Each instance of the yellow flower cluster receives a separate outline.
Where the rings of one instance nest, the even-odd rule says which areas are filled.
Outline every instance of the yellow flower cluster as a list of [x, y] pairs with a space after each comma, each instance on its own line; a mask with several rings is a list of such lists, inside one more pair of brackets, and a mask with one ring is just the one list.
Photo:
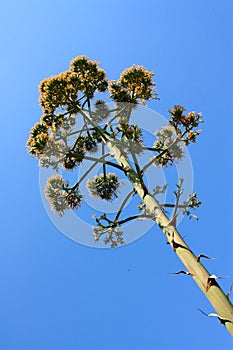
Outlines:
[[89, 99], [93, 97], [96, 91], [103, 92], [107, 89], [107, 83], [105, 71], [99, 68], [97, 62], [89, 60], [86, 56], [79, 56], [72, 60], [71, 62], [69, 70], [54, 76], [44, 79], [39, 86], [40, 98], [39, 100], [45, 114], [53, 113], [57, 108], [71, 105], [77, 103], [78, 93], [81, 92]]
[[77, 74], [73, 73], [69, 71], [67, 71], [54, 76], [50, 77], [42, 81], [39, 86], [40, 98], [41, 105], [43, 109], [46, 114], [53, 113], [59, 106], [61, 107], [68, 104], [76, 98], [81, 86], [81, 82]]
[[34, 125], [32, 129], [31, 128], [30, 136], [27, 142], [27, 146], [30, 154], [34, 156], [39, 157], [43, 152], [47, 143], [48, 139], [49, 139], [48, 128], [46, 124], [42, 122], [39, 122]]
[[93, 61], [89, 60], [89, 58], [85, 56], [79, 56], [77, 57], [71, 61], [70, 66], [70, 70], [78, 75], [82, 83], [81, 91], [89, 98], [93, 98], [95, 90], [96, 91], [101, 92], [105, 92], [107, 88], [108, 84], [106, 77], [106, 74], [104, 70], [99, 68], [98, 65], [99, 64], [97, 61]]
[[182, 135], [183, 133], [183, 139], [184, 143], [186, 146], [191, 142], [196, 142], [197, 135], [198, 136], [201, 132], [201, 130], [193, 130], [199, 126], [199, 124], [203, 122], [201, 113], [197, 113], [193, 111], [189, 112], [188, 114], [184, 114], [185, 108], [179, 105], [174, 105], [173, 110], [169, 110], [170, 115], [172, 119], [168, 122], [176, 129], [177, 134]]
[[110, 95], [115, 101], [120, 102], [124, 102], [137, 103], [139, 99], [143, 105], [148, 100], [157, 96], [155, 88], [155, 84], [152, 80], [154, 73], [148, 71], [142, 66], [138, 66], [134, 65], [126, 70], [120, 75], [119, 81], [111, 81], [109, 87]]

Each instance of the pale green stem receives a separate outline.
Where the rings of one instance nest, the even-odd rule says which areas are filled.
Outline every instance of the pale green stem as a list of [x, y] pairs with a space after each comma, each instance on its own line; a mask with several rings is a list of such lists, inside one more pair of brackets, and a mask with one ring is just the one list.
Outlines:
[[107, 145], [111, 154], [113, 154], [118, 163], [122, 166], [129, 179], [133, 185], [138, 194], [144, 202], [149, 211], [154, 214], [155, 220], [165, 235], [169, 244], [173, 247], [177, 255], [191, 274], [194, 280], [210, 302], [220, 317], [221, 317], [230, 321], [224, 324], [233, 337], [233, 307], [230, 301], [218, 285], [212, 285], [206, 292], [207, 283], [210, 276], [209, 272], [206, 269], [201, 262], [197, 261], [197, 257], [191, 250], [185, 242], [175, 227], [170, 225], [170, 219], [165, 215], [156, 199], [150, 194], [145, 192], [145, 190], [141, 184], [137, 174], [132, 168], [131, 166], [124, 156], [122, 156], [121, 152], [117, 145], [110, 141]]

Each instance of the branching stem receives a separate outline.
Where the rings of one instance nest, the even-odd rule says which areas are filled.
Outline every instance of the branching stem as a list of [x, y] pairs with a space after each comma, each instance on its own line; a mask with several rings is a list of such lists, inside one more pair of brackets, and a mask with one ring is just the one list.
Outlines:
[[81, 183], [91, 171], [100, 161], [101, 160], [105, 159], [105, 158], [111, 154], [107, 153], [103, 155], [99, 158], [101, 159], [97, 159], [83, 175], [80, 179], [71, 189], [72, 190], [76, 189], [77, 188], [78, 188]]
[[119, 217], [120, 217], [121, 213], [130, 197], [135, 194], [135, 190], [134, 189], [130, 191], [127, 195], [122, 202], [121, 206], [119, 208], [116, 216], [114, 220], [114, 222], [117, 222]]

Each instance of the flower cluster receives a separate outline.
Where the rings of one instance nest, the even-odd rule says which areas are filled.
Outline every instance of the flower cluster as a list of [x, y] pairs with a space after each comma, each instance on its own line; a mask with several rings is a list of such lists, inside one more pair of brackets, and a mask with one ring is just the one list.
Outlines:
[[195, 215], [191, 214], [191, 210], [194, 210], [200, 206], [202, 202], [197, 198], [197, 193], [193, 193], [188, 195], [186, 201], [184, 202], [184, 206], [183, 213], [188, 216], [190, 217], [188, 218], [193, 218], [197, 219], [199, 218]]
[[55, 141], [58, 139], [62, 140], [67, 139], [69, 132], [74, 128], [75, 124], [75, 117], [70, 115], [69, 117], [61, 114], [56, 115], [42, 115], [40, 122], [36, 123], [31, 130], [29, 138], [27, 142], [27, 146], [30, 154], [40, 159], [43, 156], [49, 156], [55, 155], [54, 152], [56, 153], [56, 157], [59, 154], [57, 153], [64, 154], [64, 146], [63, 149], [63, 153], [61, 147], [62, 143], [59, 144]]
[[143, 66], [138, 66], [134, 65], [126, 70], [121, 74], [119, 81], [111, 81], [109, 85], [110, 96], [114, 101], [119, 102], [128, 102], [136, 105], [139, 101], [144, 104], [148, 100], [152, 98], [156, 98], [155, 85], [156, 85], [152, 80], [154, 74], [146, 70]]
[[72, 170], [76, 167], [81, 164], [83, 160], [86, 152], [95, 153], [97, 150], [98, 145], [97, 144], [103, 140], [99, 136], [98, 132], [94, 131], [94, 132], [79, 136], [75, 141], [74, 147], [72, 148], [67, 149], [66, 152], [64, 159], [63, 157], [62, 165], [65, 170]]
[[82, 196], [79, 192], [77, 188], [76, 190], [66, 191], [66, 200], [68, 204], [70, 210], [71, 209], [76, 209], [81, 206], [82, 200]]
[[54, 76], [44, 79], [39, 86], [40, 98], [39, 100], [45, 115], [52, 115], [59, 108], [65, 108], [69, 110], [77, 111], [76, 109], [79, 104], [78, 93], [81, 92], [89, 99], [93, 98], [95, 91], [102, 92], [106, 91], [108, 84], [104, 70], [99, 68], [97, 62], [89, 60], [86, 56], [79, 56], [71, 61], [70, 68], [69, 70]]
[[[51, 167], [58, 172], [60, 164], [66, 170], [73, 170], [82, 163], [84, 159], [93, 160], [93, 164], [85, 173], [72, 187], [58, 174], [48, 179], [45, 194], [54, 212], [61, 216], [69, 209], [76, 209], [81, 206], [82, 196], [79, 191], [80, 184], [98, 162], [106, 162], [103, 166], [103, 174], [97, 175], [91, 180], [87, 180], [87, 187], [90, 194], [102, 200], [111, 201], [118, 197], [119, 189], [121, 182], [116, 174], [106, 172], [106, 166], [112, 166], [124, 172], [125, 176], [130, 176], [124, 166], [104, 159], [115, 154], [114, 148], [109, 147], [110, 143], [115, 144], [122, 156], [134, 163], [136, 171], [134, 178], [141, 185], [146, 195], [147, 191], [143, 177], [146, 169], [152, 164], [165, 167], [181, 160], [184, 155], [184, 150], [183, 146], [195, 141], [201, 130], [196, 129], [202, 121], [200, 113], [191, 112], [186, 114], [184, 107], [177, 105], [169, 111], [171, 119], [170, 124], [155, 133], [156, 139], [152, 147], [145, 147], [143, 143], [143, 134], [138, 125], [130, 123], [131, 113], [137, 108], [139, 103], [144, 104], [152, 98], [157, 98], [156, 85], [153, 81], [153, 73], [140, 66], [134, 65], [121, 73], [119, 80], [108, 83], [105, 71], [99, 68], [98, 63], [84, 56], [78, 56], [71, 61], [70, 67], [67, 71], [43, 80], [39, 85], [40, 101], [43, 113], [39, 123], [35, 124], [30, 133], [27, 145], [30, 154], [38, 158], [40, 167]], [[123, 239], [123, 232], [119, 229], [123, 223], [136, 219], [146, 219], [155, 220], [154, 214], [150, 213], [142, 200], [137, 209], [142, 213], [125, 218], [120, 222], [119, 218], [130, 196], [133, 196], [136, 191], [131, 191], [121, 205], [113, 221], [104, 214], [96, 219], [97, 227], [93, 228], [94, 238], [96, 242], [103, 238], [103, 242], [114, 247], [125, 243]], [[163, 204], [164, 208], [174, 208], [174, 213], [179, 208], [187, 215], [191, 217], [191, 210], [197, 208], [201, 203], [197, 198], [196, 194], [191, 194], [183, 204], [178, 204], [182, 193], [182, 180], [177, 187], [175, 205]], [[91, 101], [96, 93], [104, 93], [108, 89], [115, 106], [110, 110], [104, 100]], [[141, 169], [136, 156], [145, 150], [153, 151], [153, 158]], [[166, 184], [162, 187], [157, 186], [154, 191], [153, 196], [166, 192]], [[102, 156], [96, 157], [86, 153], [95, 153], [102, 142]], [[77, 114], [81, 117], [77, 124], [77, 131], [75, 127]], [[105, 146], [111, 150], [105, 154]]]
[[49, 137], [48, 129], [47, 125], [43, 122], [37, 122], [33, 127], [30, 132], [30, 135], [28, 140], [27, 143], [28, 150], [31, 155], [36, 157], [39, 158], [39, 157], [43, 152], [48, 141]]
[[192, 142], [196, 142], [196, 138], [201, 132], [201, 130], [192, 130], [200, 125], [198, 124], [203, 122], [201, 113], [189, 112], [186, 116], [184, 113], [185, 109], [184, 107], [179, 105], [174, 105], [173, 110], [169, 110], [170, 115], [172, 119], [168, 122], [176, 129], [176, 131], [179, 135], [183, 135], [183, 140], [185, 145], [187, 145]]
[[75, 72], [81, 81], [81, 91], [85, 94], [88, 99], [93, 98], [95, 91], [101, 92], [105, 92], [107, 88], [108, 84], [106, 77], [105, 70], [98, 68], [98, 62], [89, 60], [86, 56], [79, 56], [71, 61], [70, 68], [71, 72]]
[[66, 154], [63, 160], [62, 165], [65, 170], [72, 170], [80, 164], [83, 160], [85, 154], [83, 150], [84, 149], [78, 148], [80, 147], [75, 147], [75, 149], [70, 149]]
[[118, 176], [112, 173], [109, 173], [105, 175], [103, 174], [98, 175], [100, 176], [95, 176], [93, 180], [88, 180], [87, 184], [90, 194], [97, 198], [104, 199], [108, 201], [112, 201], [113, 199], [117, 198], [117, 194], [120, 184], [119, 179], [118, 181]]
[[161, 131], [156, 131], [155, 134], [157, 138], [153, 146], [154, 149], [158, 150], [159, 153], [154, 157], [154, 161], [153, 164], [156, 166], [160, 166], [162, 167], [170, 165], [182, 159], [183, 155], [184, 155], [182, 146], [173, 128], [169, 126], [164, 126]]
[[82, 197], [82, 196], [77, 189], [72, 190], [68, 189], [68, 182], [65, 184], [63, 179], [61, 175], [57, 174], [58, 175], [53, 176], [48, 179], [47, 184], [45, 191], [45, 195], [48, 200], [49, 200], [51, 208], [54, 212], [60, 216], [64, 215], [66, 209], [76, 209], [81, 205]]
[[98, 242], [100, 238], [105, 237], [103, 240], [104, 244], [106, 244], [106, 245], [110, 243], [111, 247], [114, 248], [125, 243], [123, 239], [123, 231], [119, 230], [120, 229], [116, 227], [120, 225], [111, 220], [107, 217], [106, 212], [99, 217], [99, 218], [94, 215], [95, 216], [93, 216], [98, 226], [94, 227], [93, 226], [94, 242]]
[[107, 236], [103, 239], [104, 244], [106, 245], [110, 244], [111, 248], [114, 248], [118, 246], [119, 245], [124, 245], [125, 243], [123, 239], [123, 231], [122, 231], [115, 227], [108, 227], [96, 226], [98, 227], [93, 227], [93, 231], [94, 239], [95, 242], [98, 242], [101, 237], [105, 235]]
[[79, 76], [73, 72], [66, 71], [55, 76], [50, 77], [43, 80], [42, 81], [39, 86], [40, 98], [40, 102], [43, 110], [45, 114], [50, 114], [54, 113], [57, 108], [67, 106], [77, 99], [78, 92], [79, 92], [82, 86], [81, 80]]
[[60, 127], [62, 124], [64, 119], [62, 114], [60, 113], [56, 115], [53, 113], [49, 113], [51, 114], [43, 114], [41, 118], [41, 122], [45, 123], [52, 131], [56, 131], [58, 127]]

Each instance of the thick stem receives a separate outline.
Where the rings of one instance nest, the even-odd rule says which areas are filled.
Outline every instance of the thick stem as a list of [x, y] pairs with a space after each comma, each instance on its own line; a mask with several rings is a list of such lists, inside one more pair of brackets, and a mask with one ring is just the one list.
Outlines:
[[210, 302], [220, 317], [226, 320], [225, 325], [230, 334], [233, 336], [233, 307], [230, 301], [216, 282], [212, 284], [208, 290], [207, 286], [210, 275], [209, 273], [200, 261], [198, 261], [197, 257], [191, 250], [182, 238], [177, 229], [170, 224], [169, 218], [165, 215], [156, 199], [151, 194], [147, 193], [142, 185], [137, 173], [133, 169], [118, 147], [116, 143], [109, 141], [107, 145], [111, 154], [115, 157], [116, 161], [122, 166], [129, 180], [130, 180], [138, 194], [143, 200], [148, 210], [154, 214], [155, 220], [166, 237], [169, 243], [186, 268], [191, 273], [194, 280]]

